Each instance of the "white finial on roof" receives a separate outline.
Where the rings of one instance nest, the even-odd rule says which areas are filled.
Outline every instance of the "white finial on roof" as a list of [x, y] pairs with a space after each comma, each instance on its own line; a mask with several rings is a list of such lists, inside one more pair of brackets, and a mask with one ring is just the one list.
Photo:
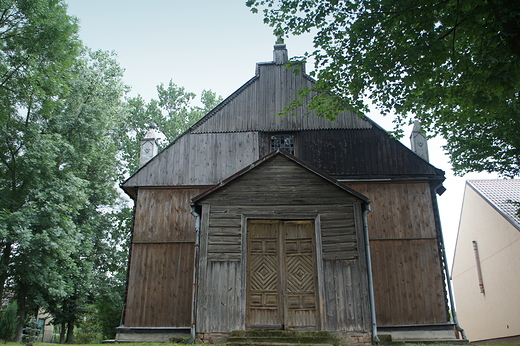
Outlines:
[[410, 137], [411, 145], [411, 150], [413, 151], [420, 157], [429, 163], [429, 157], [427, 143], [427, 139], [425, 135], [421, 130], [421, 126], [419, 121], [415, 119], [412, 132]]

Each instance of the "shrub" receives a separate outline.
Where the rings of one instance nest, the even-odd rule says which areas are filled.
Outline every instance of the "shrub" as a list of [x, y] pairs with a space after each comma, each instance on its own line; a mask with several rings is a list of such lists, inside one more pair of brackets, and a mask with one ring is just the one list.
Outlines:
[[2, 314], [0, 318], [0, 338], [6, 341], [10, 341], [14, 339], [18, 322], [18, 316], [17, 314], [18, 310], [18, 306], [16, 302], [13, 302], [6, 307]]

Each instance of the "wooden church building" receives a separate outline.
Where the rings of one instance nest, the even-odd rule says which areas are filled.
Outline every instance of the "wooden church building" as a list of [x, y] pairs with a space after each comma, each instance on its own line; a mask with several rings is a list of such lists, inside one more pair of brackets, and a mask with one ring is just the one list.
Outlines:
[[[275, 45], [274, 61], [256, 64], [256, 75], [139, 169], [121, 186], [136, 203], [130, 254], [126, 302], [122, 325], [118, 328], [117, 341], [165, 341], [174, 336], [191, 336], [205, 342], [223, 342], [232, 331], [261, 329], [327, 331], [349, 343], [369, 344], [385, 333], [395, 338], [423, 338], [454, 339], [455, 327], [449, 316], [444, 249], [436, 198], [443, 190], [444, 173], [427, 162], [423, 135], [415, 132], [418, 151], [410, 150], [369, 119], [350, 112], [341, 113], [334, 122], [318, 117], [303, 106], [292, 116], [277, 116], [301, 89], [313, 86], [313, 81], [306, 73], [296, 74], [285, 66], [288, 57], [285, 45]], [[142, 142], [146, 152], [153, 151], [155, 140], [152, 134]]]

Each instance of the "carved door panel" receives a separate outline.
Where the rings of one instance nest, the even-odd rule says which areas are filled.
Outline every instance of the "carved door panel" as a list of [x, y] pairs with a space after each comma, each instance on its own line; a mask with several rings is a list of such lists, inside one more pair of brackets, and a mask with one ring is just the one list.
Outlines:
[[316, 279], [316, 269], [314, 233], [314, 223], [309, 221], [251, 220], [248, 224], [248, 241], [247, 308], [246, 326], [250, 328], [273, 329], [316, 329], [317, 318], [316, 299], [317, 286]]
[[284, 269], [285, 279], [285, 306], [284, 322], [287, 329], [316, 329], [317, 316], [316, 301], [317, 284], [316, 283], [316, 262], [314, 236], [314, 224], [310, 221], [284, 221], [282, 224], [285, 248], [285, 265]]
[[279, 221], [265, 220], [251, 220], [248, 225], [248, 263], [247, 304], [247, 314], [246, 325], [252, 328], [269, 329], [281, 329], [283, 325], [280, 300], [281, 296], [280, 278], [279, 233]]

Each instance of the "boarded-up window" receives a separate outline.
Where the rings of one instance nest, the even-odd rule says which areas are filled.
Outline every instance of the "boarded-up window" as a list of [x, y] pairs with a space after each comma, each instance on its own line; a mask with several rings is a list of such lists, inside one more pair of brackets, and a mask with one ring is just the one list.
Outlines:
[[357, 243], [357, 239], [354, 214], [354, 208], [351, 207], [348, 213], [327, 213], [321, 214], [321, 228], [323, 255], [323, 260], [350, 260], [358, 258]]

